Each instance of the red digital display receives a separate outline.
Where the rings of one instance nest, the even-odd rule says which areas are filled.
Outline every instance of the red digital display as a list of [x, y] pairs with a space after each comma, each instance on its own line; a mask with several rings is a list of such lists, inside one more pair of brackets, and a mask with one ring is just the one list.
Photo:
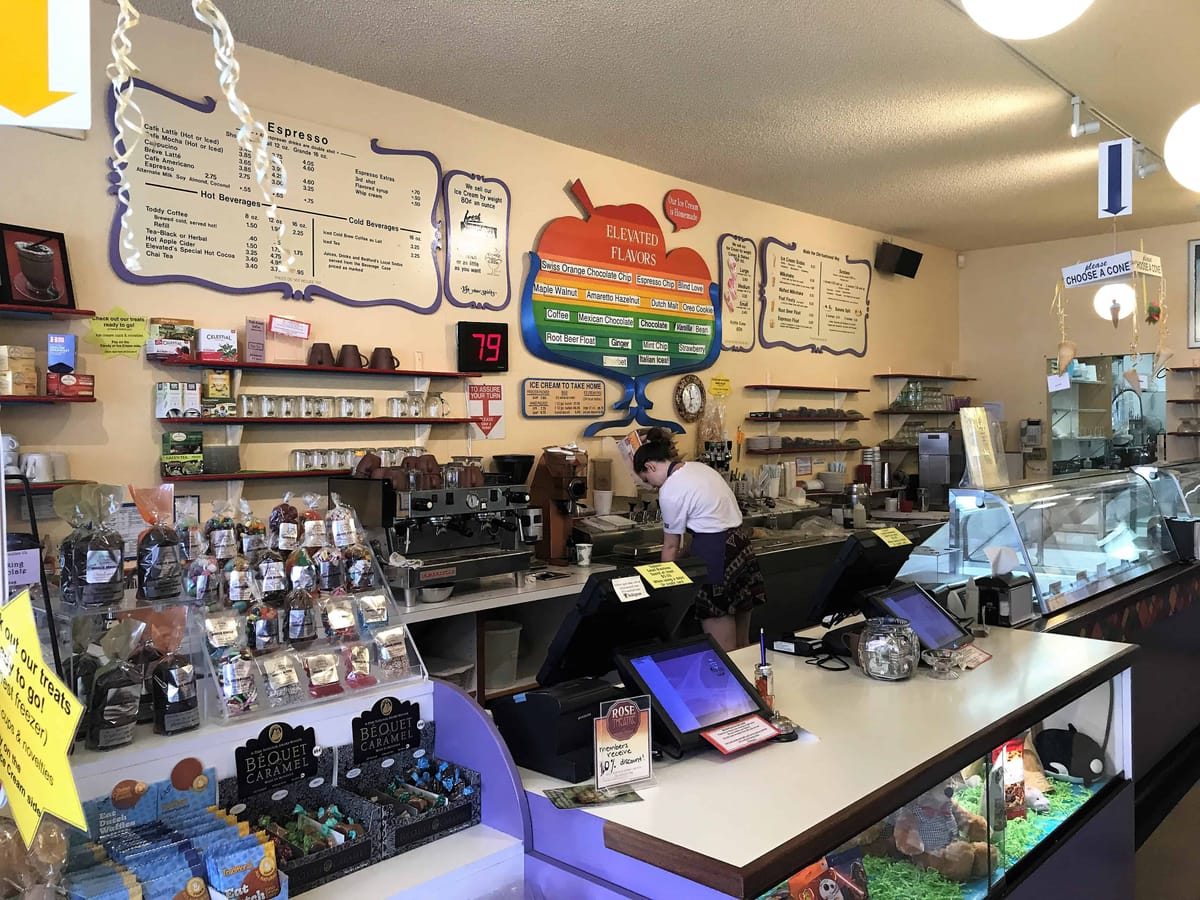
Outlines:
[[460, 322], [457, 326], [457, 369], [461, 372], [503, 372], [508, 370], [508, 325], [504, 323]]

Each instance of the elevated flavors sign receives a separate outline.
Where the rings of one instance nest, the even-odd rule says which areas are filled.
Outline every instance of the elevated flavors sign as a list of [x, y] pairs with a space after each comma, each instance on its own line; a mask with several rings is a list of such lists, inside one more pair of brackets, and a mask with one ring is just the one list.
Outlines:
[[661, 227], [652, 212], [637, 204], [594, 207], [581, 182], [575, 181], [570, 189], [587, 216], [555, 218], [545, 229], [533, 254], [522, 300], [522, 334], [527, 347], [539, 358], [617, 379], [626, 390], [612, 408], [624, 412], [622, 419], [594, 423], [585, 430], [586, 435], [632, 423], [665, 426], [681, 432], [677, 423], [653, 419], [648, 412], [652, 405], [643, 392], [647, 383], [657, 378], [710, 367], [720, 352], [720, 322], [717, 290], [705, 260], [692, 248], [666, 249]]

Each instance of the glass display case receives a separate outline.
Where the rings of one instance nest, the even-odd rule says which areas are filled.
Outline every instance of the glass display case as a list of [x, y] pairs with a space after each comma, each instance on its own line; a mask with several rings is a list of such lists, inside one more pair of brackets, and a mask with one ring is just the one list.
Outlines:
[[913, 552], [898, 578], [928, 584], [955, 584], [997, 572], [1030, 575], [1041, 614], [1052, 613], [1177, 561], [1178, 555], [1164, 526], [1155, 487], [1146, 473], [1129, 470], [1071, 476], [1046, 482], [986, 490], [959, 488], [950, 490], [950, 520]]
[[1156, 467], [1140, 467], [1136, 470], [1151, 483], [1163, 516], [1200, 516], [1200, 460], [1190, 460], [1163, 464]]
[[1104, 805], [1104, 798], [1126, 784], [1130, 743], [1124, 689], [1128, 672], [1119, 674], [959, 769], [933, 773], [938, 780], [854, 837], [762, 895], [757, 900], [868, 896], [873, 900], [976, 900], [1004, 894], [1008, 881], [1023, 879], [1038, 862], [1038, 848], [1044, 844], [1048, 853], [1064, 826], [1082, 820]]

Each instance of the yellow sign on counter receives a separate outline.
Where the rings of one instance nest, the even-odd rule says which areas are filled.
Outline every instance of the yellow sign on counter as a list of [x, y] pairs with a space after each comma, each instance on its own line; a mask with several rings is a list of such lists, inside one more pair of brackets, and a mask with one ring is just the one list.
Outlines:
[[898, 547], [910, 545], [911, 541], [905, 534], [894, 527], [886, 527], [888, 528], [877, 529], [873, 532], [889, 547]]
[[43, 816], [48, 814], [86, 831], [86, 821], [67, 756], [83, 707], [44, 659], [34, 619], [29, 590], [25, 590], [0, 610], [0, 777], [16, 824], [26, 845], [31, 845]]
[[692, 579], [682, 571], [675, 562], [663, 562], [635, 566], [637, 570], [653, 589], [670, 587], [692, 583]]

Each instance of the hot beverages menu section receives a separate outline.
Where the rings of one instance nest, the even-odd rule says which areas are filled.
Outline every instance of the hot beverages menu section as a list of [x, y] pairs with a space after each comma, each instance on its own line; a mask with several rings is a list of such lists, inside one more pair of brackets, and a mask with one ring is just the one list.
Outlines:
[[[287, 286], [303, 297], [326, 296], [351, 304], [393, 304], [428, 313], [437, 307], [440, 297], [434, 217], [440, 186], [440, 167], [433, 155], [416, 151], [392, 151], [376, 147], [365, 137], [265, 111], [255, 111], [268, 131], [270, 151], [280, 157], [286, 169], [286, 195], [278, 199], [278, 215], [287, 224], [280, 252], [254, 172], [252, 154], [237, 145], [233, 118], [215, 102], [200, 108], [147, 87], [135, 93], [145, 118], [145, 134], [129, 170], [131, 223], [140, 252], [140, 270], [132, 272], [114, 260], [119, 275], [133, 281], [149, 278], [199, 282], [220, 290], [241, 292]], [[290, 257], [294, 260], [286, 273], [276, 267]]]
[[866, 352], [871, 262], [786, 244], [774, 238], [765, 238], [762, 247], [762, 296], [759, 316], [761, 344], [766, 347], [784, 346], [797, 350], [808, 349], [861, 356]]

